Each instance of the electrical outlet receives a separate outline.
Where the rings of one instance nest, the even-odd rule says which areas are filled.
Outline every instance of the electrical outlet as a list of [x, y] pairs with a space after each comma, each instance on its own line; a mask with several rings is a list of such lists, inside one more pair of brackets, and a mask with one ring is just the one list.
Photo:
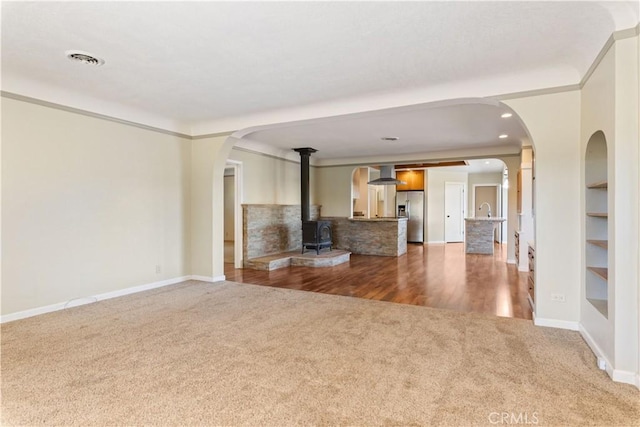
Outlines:
[[564, 294], [551, 294], [551, 299], [552, 301], [561, 302], [566, 302]]
[[161, 267], [161, 265], [156, 265], [156, 274], [160, 274], [162, 270]]

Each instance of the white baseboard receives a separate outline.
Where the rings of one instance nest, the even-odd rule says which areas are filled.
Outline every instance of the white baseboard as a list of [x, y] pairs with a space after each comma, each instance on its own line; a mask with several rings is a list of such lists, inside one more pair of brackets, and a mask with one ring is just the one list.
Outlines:
[[[0, 323], [4, 323], [22, 319], [52, 312], [65, 309], [67, 307], [67, 303], [59, 303], [18, 312], [0, 316]], [[93, 300], [90, 302], [94, 302]]]
[[579, 327], [579, 331], [584, 340], [597, 358], [603, 360], [605, 364], [605, 369], [610, 378], [614, 381], [634, 385], [640, 389], [640, 374], [638, 373], [616, 369], [614, 367], [607, 357], [586, 329], [580, 323]]
[[537, 326], [550, 327], [575, 331], [579, 331], [579, 322], [551, 319], [536, 317], [534, 320], [534, 324]]
[[184, 276], [118, 290], [80, 298], [76, 298], [68, 301], [22, 311], [0, 316], [0, 323], [4, 323], [22, 319], [78, 306], [94, 303], [100, 301], [149, 290], [179, 283], [189, 280], [196, 280], [210, 282], [225, 281], [225, 275], [212, 277], [200, 276]]
[[429, 244], [444, 244], [447, 242], [443, 241], [429, 241], [425, 243]]
[[507, 259], [506, 262], [508, 264], [516, 264], [516, 263], [515, 259]]
[[96, 295], [94, 297], [97, 301], [104, 300], [127, 295], [157, 288], [175, 284], [183, 282], [189, 280], [190, 276], [184, 276], [176, 278], [155, 282], [148, 284], [137, 286], [132, 287], [119, 290]]
[[638, 374], [634, 372], [615, 369], [613, 369], [613, 373], [614, 374], [610, 375], [613, 381], [633, 385], [640, 389], [639, 376]]
[[579, 326], [579, 331], [582, 337], [597, 358], [603, 360], [605, 364], [605, 369], [608, 375], [613, 379], [614, 371], [613, 366], [607, 357], [586, 329], [585, 329], [581, 323]]
[[225, 281], [227, 276], [223, 275], [210, 277], [211, 276], [205, 276], [193, 275], [189, 277], [189, 279], [213, 283], [214, 282]]

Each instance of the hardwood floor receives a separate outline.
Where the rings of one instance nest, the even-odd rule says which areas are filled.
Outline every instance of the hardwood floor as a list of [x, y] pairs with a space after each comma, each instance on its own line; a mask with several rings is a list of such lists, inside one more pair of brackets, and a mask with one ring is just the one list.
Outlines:
[[406, 255], [399, 257], [388, 257], [352, 255], [349, 263], [328, 268], [290, 267], [269, 272], [245, 269], [234, 269], [232, 264], [225, 264], [226, 280], [269, 286], [341, 295], [469, 312], [478, 312], [494, 314], [498, 316], [531, 319], [531, 311], [527, 298], [527, 274], [518, 272], [515, 265], [506, 263], [506, 245], [496, 245], [494, 256], [465, 254], [463, 243], [420, 245], [410, 244]]

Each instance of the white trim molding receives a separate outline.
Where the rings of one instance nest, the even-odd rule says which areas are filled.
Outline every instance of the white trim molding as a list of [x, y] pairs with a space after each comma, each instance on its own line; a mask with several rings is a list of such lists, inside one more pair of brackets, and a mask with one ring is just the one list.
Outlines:
[[[633, 385], [640, 389], [640, 384], [638, 380], [639, 376], [635, 372], [613, 369], [612, 374], [609, 374], [613, 381], [628, 384]], [[607, 374], [609, 371], [607, 368]]]
[[604, 361], [605, 365], [605, 369], [607, 373], [610, 377], [613, 377], [613, 367], [607, 357], [594, 340], [585, 328], [580, 323], [579, 327], [579, 331], [583, 339], [590, 348], [598, 360]]
[[640, 389], [640, 374], [634, 372], [615, 369], [613, 365], [585, 328], [580, 323], [579, 328], [579, 332], [596, 357], [599, 363], [604, 362], [605, 366], [605, 370], [611, 379], [615, 382], [630, 384], [635, 386]]
[[183, 282], [191, 279], [191, 276], [182, 276], [175, 278], [146, 284], [108, 292], [96, 295], [73, 299], [68, 301], [22, 311], [0, 316], [0, 323], [3, 323], [35, 316], [65, 309], [67, 308], [76, 307], [100, 301], [154, 289]]
[[212, 283], [218, 282], [227, 280], [225, 275], [224, 275], [209, 277], [211, 276], [203, 276], [193, 275], [189, 277], [190, 280], [194, 280]]
[[4, 323], [36, 316], [39, 315], [93, 303], [100, 301], [150, 290], [162, 287], [185, 282], [189, 280], [194, 280], [212, 283], [217, 282], [226, 281], [225, 275], [211, 277], [205, 276], [189, 275], [127, 288], [90, 296], [72, 299], [68, 301], [22, 311], [0, 316], [0, 323]]
[[537, 326], [558, 328], [559, 329], [563, 329], [575, 331], [579, 331], [579, 326], [580, 328], [579, 322], [553, 319], [544, 318], [536, 317], [534, 320], [534, 324]]

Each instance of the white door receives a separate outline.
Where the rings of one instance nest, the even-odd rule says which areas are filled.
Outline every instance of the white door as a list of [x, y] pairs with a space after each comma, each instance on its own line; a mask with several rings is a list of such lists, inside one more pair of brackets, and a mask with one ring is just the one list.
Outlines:
[[445, 242], [462, 242], [464, 239], [464, 183], [445, 183], [445, 217], [444, 221], [445, 227]]

